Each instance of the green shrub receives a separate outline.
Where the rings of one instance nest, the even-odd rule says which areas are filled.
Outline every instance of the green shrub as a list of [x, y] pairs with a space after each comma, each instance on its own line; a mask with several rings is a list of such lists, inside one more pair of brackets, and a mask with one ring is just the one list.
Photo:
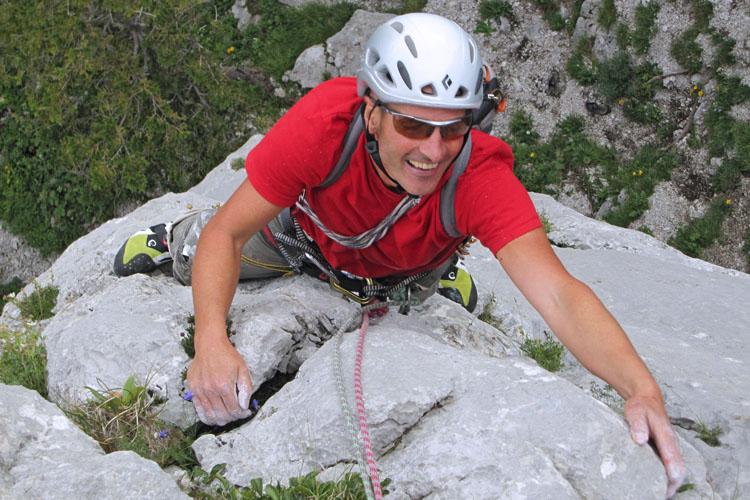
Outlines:
[[614, 0], [603, 0], [600, 6], [598, 16], [598, 21], [599, 25], [609, 31], [611, 27], [615, 24], [617, 17], [616, 9]]
[[701, 71], [703, 65], [701, 57], [702, 53], [702, 47], [697, 43], [696, 38], [700, 31], [694, 26], [689, 28], [674, 40], [670, 47], [670, 54], [683, 68], [691, 73], [697, 73]]
[[731, 191], [738, 187], [741, 176], [740, 163], [735, 159], [729, 159], [724, 161], [715, 174], [713, 178], [713, 185], [714, 191], [722, 193]]
[[20, 385], [38, 392], [42, 397], [47, 398], [48, 394], [46, 378], [46, 368], [47, 362], [46, 347], [39, 330], [28, 326], [23, 332], [11, 332], [0, 328], [0, 340], [4, 341], [0, 354], [0, 382], [10, 385]]
[[679, 229], [674, 237], [670, 238], [668, 243], [687, 255], [694, 257], [700, 257], [702, 250], [708, 247], [716, 241], [721, 234], [721, 226], [729, 213], [731, 201], [721, 197], [713, 202], [704, 216], [694, 220]]
[[719, 447], [721, 444], [718, 437], [724, 433], [720, 426], [716, 426], [712, 428], [710, 428], [702, 422], [698, 424], [697, 437], [703, 441], [710, 446], [715, 447]]
[[[195, 183], [248, 137], [248, 116], [255, 116], [254, 125], [262, 129], [274, 121], [285, 103], [273, 95], [268, 73], [278, 76], [293, 64], [296, 53], [336, 32], [353, 12], [354, 5], [325, 7], [310, 4], [302, 9], [292, 9], [270, 0], [251, 5], [261, 14], [261, 20], [240, 34], [230, 10], [233, 1], [206, 2], [156, 1], [151, 0], [96, 3], [81, 0], [62, 2], [5, 2], [0, 12], [0, 95], [2, 99], [0, 146], [4, 158], [0, 177], [0, 218], [44, 254], [62, 249], [93, 226], [112, 217], [117, 207], [127, 202], [141, 201], [167, 191], [183, 191]], [[255, 66], [252, 82], [240, 80], [231, 68]]]
[[56, 287], [51, 285], [45, 287], [37, 288], [29, 295], [15, 302], [20, 311], [22, 316], [27, 319], [37, 321], [46, 319], [53, 316], [52, 311], [56, 304], [57, 298], [60, 290]]
[[635, 28], [631, 34], [631, 40], [633, 48], [640, 54], [646, 54], [650, 47], [650, 40], [656, 34], [657, 28], [655, 22], [661, 6], [657, 2], [653, 1], [646, 4], [637, 6], [635, 12]]
[[567, 3], [571, 8], [571, 12], [567, 19], [562, 17], [560, 2], [553, 0], [533, 0], [533, 3], [540, 7], [543, 12], [543, 17], [553, 31], [557, 31], [566, 30], [570, 35], [574, 31], [576, 22], [579, 16], [583, 0], [575, 0], [571, 3]]
[[563, 368], [562, 355], [565, 350], [564, 346], [553, 338], [549, 333], [545, 332], [545, 340], [535, 339], [526, 339], [524, 343], [521, 347], [522, 352], [536, 361], [544, 369], [551, 372], [557, 372]]

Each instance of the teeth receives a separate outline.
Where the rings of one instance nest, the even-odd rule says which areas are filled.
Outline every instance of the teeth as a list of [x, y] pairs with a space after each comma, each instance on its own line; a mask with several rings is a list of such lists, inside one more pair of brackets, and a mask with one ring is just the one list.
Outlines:
[[414, 167], [424, 170], [428, 170], [433, 169], [437, 167], [438, 163], [427, 163], [419, 162], [411, 160], [407, 160], [408, 163]]

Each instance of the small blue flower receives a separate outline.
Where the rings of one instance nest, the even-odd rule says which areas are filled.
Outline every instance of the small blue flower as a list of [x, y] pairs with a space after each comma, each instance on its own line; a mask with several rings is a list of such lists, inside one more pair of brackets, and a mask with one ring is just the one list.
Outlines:
[[160, 439], [163, 439], [167, 437], [167, 431], [165, 430], [161, 430], [158, 435], [159, 440]]
[[192, 400], [194, 396], [192, 392], [188, 390], [185, 395], [184, 398], [186, 401], [190, 401]]
[[253, 399], [252, 402], [252, 404], [254, 411], [258, 411], [259, 405], [258, 401], [255, 399]]

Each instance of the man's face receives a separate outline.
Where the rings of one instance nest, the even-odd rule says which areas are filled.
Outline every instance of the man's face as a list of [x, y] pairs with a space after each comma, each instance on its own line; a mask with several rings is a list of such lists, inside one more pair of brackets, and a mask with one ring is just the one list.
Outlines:
[[[368, 119], [370, 131], [378, 141], [379, 152], [384, 167], [390, 176], [394, 179], [410, 194], [421, 196], [434, 192], [441, 178], [461, 149], [463, 142], [463, 136], [445, 140], [441, 135], [439, 127], [435, 127], [430, 136], [423, 139], [411, 139], [398, 132], [394, 127], [394, 116], [379, 107], [374, 107], [373, 101], [368, 98], [368, 104], [365, 114]], [[387, 104], [388, 108], [393, 111], [432, 121], [448, 121], [463, 117], [467, 113], [463, 110], [434, 108], [403, 104]], [[393, 185], [378, 169], [378, 173], [386, 184]]]

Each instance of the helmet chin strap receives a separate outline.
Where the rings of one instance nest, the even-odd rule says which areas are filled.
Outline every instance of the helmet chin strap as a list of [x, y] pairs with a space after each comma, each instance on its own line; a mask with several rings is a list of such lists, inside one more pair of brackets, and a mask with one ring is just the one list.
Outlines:
[[[369, 132], [369, 116], [365, 123], [364, 132], [366, 141], [365, 144], [365, 148], [377, 168], [391, 181], [395, 184], [395, 186], [391, 186], [384, 183], [389, 190], [399, 194], [405, 193], [406, 191], [385, 169], [379, 154], [378, 143], [374, 135]], [[364, 108], [362, 111], [364, 120]]]

